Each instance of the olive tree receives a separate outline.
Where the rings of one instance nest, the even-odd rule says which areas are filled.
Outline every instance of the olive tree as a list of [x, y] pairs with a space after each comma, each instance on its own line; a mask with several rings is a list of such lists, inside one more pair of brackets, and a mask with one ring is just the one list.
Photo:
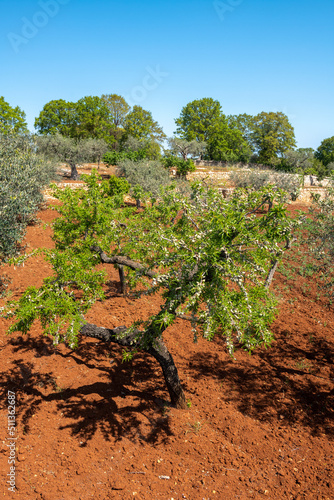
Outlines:
[[159, 194], [161, 186], [166, 186], [171, 183], [169, 173], [164, 168], [159, 161], [148, 160], [142, 159], [144, 160], [135, 161], [128, 159], [119, 162], [120, 175], [124, 176], [131, 186], [131, 193], [137, 201], [137, 207], [140, 208], [140, 200], [144, 198], [157, 198]]
[[93, 161], [98, 163], [98, 169], [100, 164], [100, 163], [103, 159], [104, 155], [107, 153], [108, 149], [108, 145], [105, 141], [104, 139], [100, 139], [88, 138], [84, 144], [84, 146], [85, 154]]
[[[15, 319], [9, 331], [26, 333], [31, 329], [35, 319], [40, 319], [46, 333], [52, 336], [55, 344], [65, 340], [72, 349], [78, 344], [80, 336], [92, 337], [108, 343], [112, 342], [124, 347], [123, 358], [128, 359], [141, 350], [154, 357], [160, 363], [172, 404], [179, 408], [186, 408], [186, 399], [174, 360], [164, 341], [164, 332], [178, 317], [192, 323], [195, 342], [200, 334], [209, 341], [218, 334], [226, 339], [226, 345], [231, 356], [238, 345], [250, 350], [260, 345], [269, 345], [272, 339], [269, 326], [275, 315], [276, 300], [268, 288], [284, 251], [289, 247], [297, 222], [289, 218], [275, 191], [269, 186], [255, 192], [239, 189], [226, 201], [216, 190], [207, 188], [199, 183], [194, 183], [190, 194], [187, 198], [172, 186], [161, 191], [159, 203], [149, 205], [140, 214], [133, 208], [117, 208], [97, 175], [86, 176], [86, 189], [55, 191], [55, 195], [63, 204], [57, 208], [61, 216], [54, 222], [55, 249], [44, 251], [53, 268], [53, 275], [45, 279], [41, 287], [29, 287], [18, 301], [8, 304], [7, 315]], [[103, 286], [109, 275], [98, 266], [101, 262], [112, 265], [123, 265], [131, 294], [161, 294], [163, 301], [159, 311], [142, 321], [137, 321], [129, 328], [121, 325], [114, 328], [86, 323], [84, 315], [97, 299], [104, 299]], [[259, 216], [258, 209], [269, 201], [274, 202], [270, 211]]]
[[195, 140], [189, 141], [175, 137], [173, 137], [168, 139], [169, 149], [165, 150], [165, 156], [162, 160], [164, 167], [168, 169], [175, 168], [177, 176], [185, 179], [188, 173], [196, 170], [195, 165], [192, 159], [203, 155], [206, 148], [206, 143]]
[[181, 139], [176, 137], [172, 137], [168, 139], [168, 143], [171, 153], [176, 155], [176, 156], [180, 155], [185, 162], [189, 158], [187, 157], [196, 158], [200, 157], [204, 154], [206, 147], [206, 143], [195, 140], [188, 141], [184, 139]]
[[43, 200], [42, 190], [56, 177], [55, 165], [47, 161], [35, 152], [35, 143], [29, 135], [25, 136], [7, 134], [0, 136], [0, 262], [6, 260], [21, 250], [19, 244], [25, 233], [26, 226], [32, 216], [38, 209]]
[[38, 151], [50, 158], [59, 162], [67, 163], [71, 169], [70, 179], [77, 180], [79, 176], [77, 169], [78, 164], [85, 162], [93, 161], [97, 159], [100, 161], [106, 151], [107, 147], [104, 141], [100, 139], [89, 138], [87, 139], [76, 139], [68, 137], [65, 137], [59, 134], [52, 135], [38, 136], [37, 139]]
[[306, 262], [309, 268], [322, 280], [323, 290], [332, 302], [334, 295], [334, 267], [333, 263], [334, 253], [334, 178], [332, 177], [323, 197], [319, 195], [315, 195], [313, 199], [313, 203], [309, 211], [309, 217], [306, 218], [303, 225], [305, 232], [304, 242], [307, 246], [308, 250], [308, 255], [312, 257], [311, 262]]
[[264, 186], [270, 185], [274, 185], [276, 189], [283, 191], [285, 199], [287, 194], [292, 200], [296, 200], [300, 192], [303, 176], [296, 174], [292, 174], [267, 170], [242, 169], [244, 170], [237, 170], [229, 172], [229, 177], [230, 179], [236, 187], [248, 188], [253, 190], [257, 190]]

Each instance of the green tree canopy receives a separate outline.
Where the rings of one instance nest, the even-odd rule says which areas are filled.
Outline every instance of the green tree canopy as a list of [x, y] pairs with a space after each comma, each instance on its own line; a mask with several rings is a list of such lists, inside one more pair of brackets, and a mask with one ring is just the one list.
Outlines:
[[110, 119], [114, 125], [116, 129], [124, 127], [125, 119], [128, 113], [130, 112], [131, 108], [123, 97], [119, 95], [115, 94], [105, 94], [100, 97], [102, 101], [106, 106], [110, 113]]
[[151, 140], [160, 144], [166, 137], [162, 129], [159, 125], [153, 118], [151, 112], [145, 110], [140, 106], [135, 105], [132, 110], [126, 117], [124, 126], [127, 136], [131, 136], [137, 139], [142, 140]]
[[[165, 330], [180, 317], [192, 323], [195, 342], [200, 334], [209, 341], [217, 334], [225, 338], [228, 351], [232, 354], [235, 347], [242, 345], [250, 351], [259, 345], [269, 345], [273, 338], [269, 328], [275, 314], [276, 302], [269, 289], [275, 270], [284, 252], [290, 245], [294, 228], [299, 224], [288, 216], [281, 202], [281, 193], [269, 186], [257, 192], [238, 190], [226, 201], [218, 191], [194, 183], [190, 196], [184, 197], [177, 189], [169, 188], [159, 194], [159, 203], [147, 205], [140, 215], [131, 208], [121, 209], [116, 207], [112, 197], [106, 194], [106, 188], [94, 174], [86, 177], [87, 189], [56, 191], [56, 195], [63, 203], [57, 208], [61, 215], [54, 223], [55, 248], [45, 253], [53, 268], [53, 275], [45, 279], [41, 288], [29, 287], [17, 302], [8, 304], [8, 313], [17, 319], [9, 330], [26, 333], [31, 329], [35, 319], [40, 319], [46, 333], [53, 336], [55, 344], [64, 341], [74, 348], [78, 342], [78, 333], [107, 342], [114, 342], [131, 351], [124, 354], [125, 359], [139, 351], [143, 351], [155, 357], [161, 366], [172, 403], [179, 408], [186, 408], [186, 400], [174, 362], [163, 340]], [[135, 294], [161, 293], [162, 301], [160, 310], [129, 328], [121, 326], [111, 329], [101, 325], [86, 324], [83, 316], [96, 300], [104, 298], [103, 285], [110, 277], [98, 266], [101, 262], [126, 267], [126, 277], [132, 289], [140, 282]], [[262, 214], [255, 213], [271, 200], [271, 208]]]
[[227, 118], [228, 124], [231, 129], [236, 129], [241, 132], [244, 139], [248, 144], [252, 152], [255, 152], [255, 147], [253, 139], [254, 125], [254, 117], [251, 115], [244, 113], [245, 114], [233, 115], [229, 115]]
[[315, 153], [315, 157], [319, 160], [326, 166], [330, 163], [334, 162], [334, 136], [331, 137], [323, 140], [318, 148]]
[[124, 145], [128, 141], [129, 137], [139, 140], [143, 146], [141, 149], [145, 149], [148, 158], [157, 158], [160, 154], [160, 147], [166, 136], [159, 124], [153, 118], [151, 112], [145, 110], [140, 106], [134, 106], [131, 112], [126, 116], [124, 125], [125, 131], [123, 138]]
[[207, 147], [207, 154], [210, 159], [217, 161], [229, 161], [233, 162], [237, 161], [246, 162], [250, 159], [252, 151], [249, 145], [243, 136], [242, 132], [236, 128], [230, 128], [227, 120], [223, 115], [219, 121], [210, 126], [208, 130], [209, 136]]
[[58, 100], [53, 100], [44, 105], [43, 109], [35, 120], [34, 125], [39, 134], [45, 135], [58, 133], [66, 137], [71, 137], [75, 136], [75, 130], [76, 124], [75, 119], [76, 107], [76, 103], [63, 100], [62, 98]]
[[282, 157], [283, 153], [288, 150], [293, 149], [296, 145], [294, 129], [290, 123], [288, 117], [282, 112], [262, 112], [254, 117], [254, 128], [252, 136], [256, 150], [258, 162], [267, 164], [271, 164], [277, 162], [277, 159]]
[[179, 134], [182, 139], [186, 139], [188, 141], [196, 140], [199, 142], [208, 142], [210, 138], [210, 134], [209, 129], [218, 125], [222, 116], [221, 105], [219, 102], [211, 98], [204, 98], [192, 101], [182, 108], [180, 117], [175, 120], [177, 127], [177, 134]]
[[51, 101], [44, 106], [43, 109], [35, 121], [35, 127], [40, 134], [46, 135], [50, 135], [60, 134], [66, 137], [78, 139], [84, 139], [91, 138], [104, 140], [111, 146], [115, 141], [114, 126], [109, 109], [101, 98], [96, 96], [86, 96], [76, 102], [68, 102], [62, 99]]
[[8, 102], [6, 102], [3, 96], [0, 96], [0, 134], [5, 134], [28, 133], [28, 130], [26, 120], [26, 116], [24, 112], [17, 106], [13, 108]]
[[114, 127], [111, 118], [109, 110], [104, 101], [100, 97], [94, 96], [87, 96], [77, 101], [75, 109], [75, 120], [76, 124], [75, 137], [82, 139], [93, 138], [98, 139], [111, 140], [114, 143], [114, 139], [111, 132]]

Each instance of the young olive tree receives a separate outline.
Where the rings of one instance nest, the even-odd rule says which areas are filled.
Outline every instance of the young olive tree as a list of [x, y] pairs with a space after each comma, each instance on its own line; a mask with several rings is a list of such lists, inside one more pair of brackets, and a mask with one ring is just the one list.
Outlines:
[[284, 196], [288, 195], [293, 202], [297, 199], [300, 192], [303, 176], [296, 174], [292, 174], [267, 170], [254, 170], [244, 169], [240, 170], [232, 171], [228, 174], [230, 179], [236, 187], [248, 188], [253, 190], [257, 190], [265, 186], [271, 185], [275, 186], [278, 190], [282, 190], [285, 194]]
[[185, 179], [188, 173], [195, 171], [195, 165], [192, 159], [203, 155], [206, 147], [206, 143], [195, 140], [189, 141], [175, 137], [173, 137], [168, 139], [169, 150], [165, 150], [165, 156], [162, 160], [164, 167], [168, 169], [175, 168], [177, 176]]
[[[238, 189], [228, 201], [213, 189], [209, 189], [198, 183], [193, 185], [189, 197], [182, 196], [173, 185], [160, 192], [159, 203], [147, 206], [139, 215], [134, 208], [116, 208], [112, 197], [106, 195], [105, 186], [95, 174], [86, 179], [87, 189], [56, 191], [56, 197], [63, 202], [57, 209], [61, 214], [54, 224], [55, 249], [45, 251], [46, 258], [53, 265], [53, 275], [46, 279], [40, 288], [29, 287], [18, 302], [9, 303], [7, 315], [16, 318], [9, 331], [28, 332], [36, 318], [40, 319], [46, 333], [51, 334], [55, 343], [66, 341], [71, 348], [77, 345], [80, 335], [123, 346], [125, 360], [140, 350], [150, 354], [160, 363], [172, 404], [179, 408], [186, 408], [186, 399], [173, 358], [164, 341], [164, 332], [179, 317], [192, 323], [195, 342], [199, 334], [209, 341], [217, 334], [225, 338], [228, 351], [232, 354], [237, 345], [252, 351], [257, 345], [269, 345], [272, 339], [269, 326], [275, 315], [275, 299], [268, 289], [282, 254], [289, 246], [297, 223], [287, 216], [284, 206], [277, 200], [278, 192], [269, 186], [255, 192]], [[108, 274], [95, 267], [102, 262], [108, 264], [124, 266], [126, 278], [133, 293], [162, 294], [163, 302], [159, 311], [144, 321], [137, 321], [129, 328], [122, 326], [111, 328], [87, 323], [83, 316], [98, 298], [103, 299], [103, 286]], [[271, 200], [272, 210], [260, 215], [257, 210]], [[135, 291], [140, 281], [140, 291]]]
[[137, 202], [137, 207], [140, 208], [141, 200], [150, 198], [156, 199], [160, 192], [160, 187], [169, 185], [171, 182], [169, 174], [162, 166], [159, 161], [145, 160], [134, 161], [129, 159], [125, 159], [119, 162], [119, 166], [121, 175], [124, 176], [131, 186], [131, 193], [135, 198]]

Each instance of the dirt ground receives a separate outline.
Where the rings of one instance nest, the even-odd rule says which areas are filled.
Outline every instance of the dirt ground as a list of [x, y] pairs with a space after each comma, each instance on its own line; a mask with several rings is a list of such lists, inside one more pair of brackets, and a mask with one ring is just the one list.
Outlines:
[[[271, 327], [276, 337], [271, 348], [258, 350], [250, 356], [239, 350], [234, 361], [227, 355], [223, 339], [193, 343], [190, 324], [180, 319], [166, 331], [165, 339], [177, 365], [189, 404], [188, 410], [177, 410], [168, 406], [168, 396], [159, 366], [155, 360], [144, 354], [137, 355], [131, 362], [122, 363], [122, 348], [82, 337], [78, 350], [72, 351], [63, 345], [54, 348], [50, 339], [42, 336], [39, 324], [26, 336], [5, 336], [9, 321], [0, 318], [0, 359], [2, 367], [1, 382], [0, 435], [2, 443], [0, 458], [1, 487], [5, 498], [60, 500], [114, 499], [171, 500], [271, 499], [318, 500], [334, 499], [334, 406], [334, 312], [320, 296], [314, 276], [301, 276], [298, 270], [298, 254], [293, 250], [274, 280], [273, 287], [279, 296], [279, 315]], [[96, 304], [87, 315], [89, 322], [108, 327], [123, 325], [130, 326], [135, 319], [147, 317], [160, 307], [159, 297], [125, 298], [120, 294], [117, 270], [106, 265], [110, 278], [106, 302]], [[28, 285], [40, 285], [51, 270], [41, 257], [33, 257], [22, 267], [4, 269], [11, 279], [10, 298], [18, 298]], [[57, 214], [48, 208], [38, 214], [43, 223], [28, 228], [26, 239], [28, 249], [53, 246], [50, 223]], [[8, 414], [8, 391], [15, 394], [15, 447], [9, 447]], [[10, 458], [15, 455], [15, 493], [10, 492]]]

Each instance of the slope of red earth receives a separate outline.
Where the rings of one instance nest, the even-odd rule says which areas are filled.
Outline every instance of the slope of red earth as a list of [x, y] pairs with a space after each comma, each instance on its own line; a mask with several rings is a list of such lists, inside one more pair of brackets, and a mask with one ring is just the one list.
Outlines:
[[[117, 346], [102, 344], [95, 340], [82, 338], [78, 350], [72, 351], [63, 345], [54, 348], [50, 339], [42, 336], [39, 324], [26, 336], [5, 334], [9, 321], [0, 318], [1, 401], [0, 418], [1, 451], [0, 458], [1, 487], [4, 498], [59, 500], [117, 499], [166, 500], [262, 499], [327, 500], [334, 498], [333, 451], [334, 313], [325, 300], [320, 298], [313, 276], [303, 277], [293, 268], [299, 264], [296, 250], [274, 280], [273, 287], [279, 295], [279, 314], [272, 327], [276, 339], [271, 348], [258, 350], [250, 356], [239, 350], [234, 361], [227, 354], [223, 340], [218, 338], [210, 342], [201, 339], [194, 345], [190, 325], [181, 319], [166, 331], [165, 339], [176, 363], [189, 403], [189, 410], [179, 410], [169, 407], [167, 394], [160, 368], [154, 359], [144, 354], [137, 355], [131, 362], [122, 363], [122, 349]], [[133, 299], [123, 297], [119, 292], [118, 272], [111, 266], [107, 267], [110, 278], [105, 303], [96, 303], [87, 316], [89, 322], [108, 327], [123, 325], [130, 326], [135, 319], [147, 317], [159, 308], [160, 297]], [[18, 298], [28, 285], [40, 285], [51, 269], [39, 256], [27, 260], [24, 267], [4, 269], [12, 281], [9, 287], [11, 298]], [[52, 229], [48, 225], [57, 214], [49, 208], [38, 213], [42, 223], [28, 228], [26, 239], [27, 251], [38, 247], [52, 247]], [[15, 493], [9, 492], [10, 453], [8, 428], [8, 390], [16, 394], [15, 467]]]

